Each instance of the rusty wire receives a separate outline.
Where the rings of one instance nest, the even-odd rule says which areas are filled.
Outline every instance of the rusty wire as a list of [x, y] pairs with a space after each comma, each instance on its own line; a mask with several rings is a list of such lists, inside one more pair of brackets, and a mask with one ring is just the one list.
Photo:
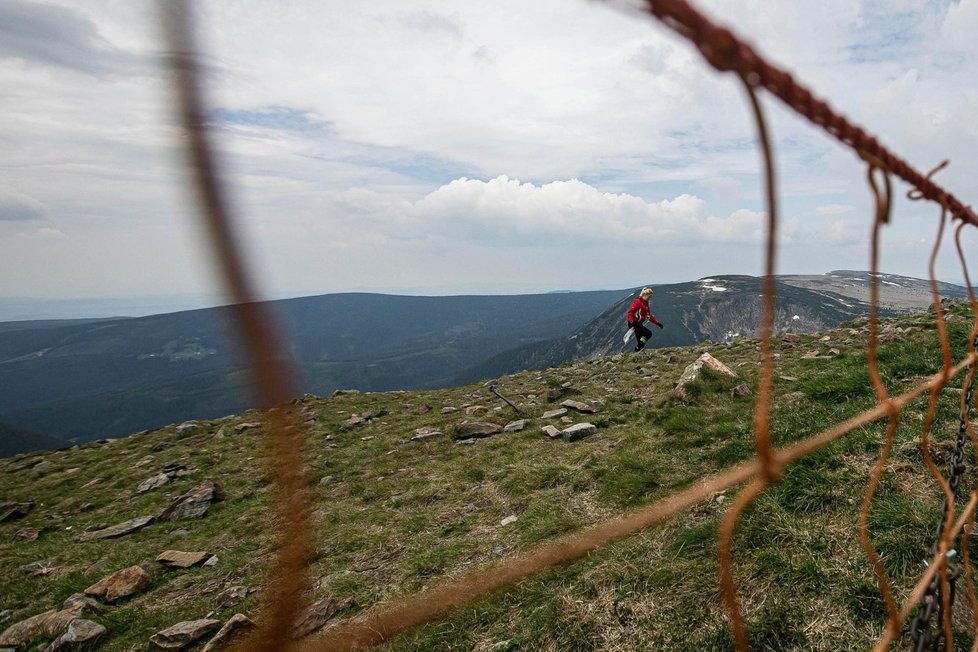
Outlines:
[[[268, 415], [267, 438], [277, 492], [278, 558], [266, 596], [260, 630], [243, 644], [246, 649], [353, 650], [377, 644], [529, 576], [576, 559], [620, 539], [663, 522], [717, 492], [749, 482], [729, 510], [718, 537], [721, 583], [737, 649], [747, 649], [747, 640], [732, 578], [732, 540], [740, 512], [779, 478], [787, 464], [882, 418], [888, 419], [887, 433], [860, 510], [858, 536], [878, 578], [889, 618], [875, 649], [887, 650], [937, 573], [946, 587], [948, 553], [952, 539], [962, 535], [966, 578], [973, 575], [966, 551], [978, 500], [976, 489], [955, 521], [954, 496], [930, 457], [927, 444], [937, 395], [949, 380], [967, 369], [965, 385], [972, 381], [978, 361], [974, 341], [978, 333], [977, 318], [966, 358], [953, 365], [934, 275], [934, 264], [946, 220], [944, 209], [961, 222], [954, 235], [976, 318], [978, 308], [959, 239], [963, 225], [978, 225], [974, 211], [930, 179], [943, 165], [922, 176], [862, 129], [852, 125], [788, 75], [765, 60], [731, 32], [712, 23], [683, 0], [647, 0], [647, 11], [696, 45], [708, 62], [719, 70], [736, 72], [744, 83], [755, 113], [764, 160], [768, 215], [759, 390], [754, 415], [755, 457], [655, 502], [544, 545], [535, 550], [390, 603], [374, 605], [304, 641], [290, 641], [288, 630], [307, 591], [311, 540], [310, 496], [303, 472], [302, 453], [305, 433], [286, 404], [294, 395], [293, 377], [277, 352], [279, 339], [264, 305], [257, 302], [239, 250], [206, 122], [186, 0], [160, 0], [181, 116], [202, 213], [230, 295], [247, 354]], [[761, 87], [850, 147], [869, 163], [869, 181], [876, 200], [871, 249], [871, 311], [869, 341], [870, 378], [879, 404], [792, 445], [775, 450], [770, 443], [770, 400], [773, 387], [772, 336], [776, 242], [776, 204], [773, 156], [756, 92]], [[900, 396], [887, 395], [876, 362], [878, 307], [878, 243], [880, 227], [890, 220], [890, 175], [900, 177], [912, 185], [913, 198], [935, 201], [942, 206], [941, 226], [931, 258], [930, 277], [942, 353], [942, 370]], [[942, 532], [927, 569], [898, 611], [877, 553], [870, 544], [866, 525], [874, 494], [886, 464], [901, 409], [927, 392], [931, 392], [928, 413], [921, 437], [923, 455], [949, 505], [942, 519]], [[978, 601], [969, 578], [969, 596], [978, 625]], [[969, 421], [966, 433], [975, 446], [978, 468], [978, 438]], [[950, 610], [945, 603], [943, 627], [950, 642]], [[881, 193], [873, 177], [881, 171], [886, 187]]]

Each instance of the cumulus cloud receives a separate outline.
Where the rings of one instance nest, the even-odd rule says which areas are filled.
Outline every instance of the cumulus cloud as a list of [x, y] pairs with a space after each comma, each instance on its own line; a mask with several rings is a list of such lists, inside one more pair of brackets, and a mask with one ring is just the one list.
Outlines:
[[9, 190], [0, 189], [0, 221], [26, 221], [43, 219], [47, 213], [45, 206], [39, 201], [29, 196]]
[[756, 242], [762, 233], [762, 214], [740, 209], [725, 217], [711, 216], [703, 199], [687, 194], [656, 202], [629, 194], [604, 192], [577, 179], [535, 185], [502, 175], [486, 181], [461, 177], [412, 202], [362, 189], [334, 194], [332, 199], [348, 223], [364, 229], [377, 229], [396, 239], [425, 239], [434, 236], [505, 246], [518, 246], [545, 242], [564, 243], [568, 240], [618, 242], [633, 244], [692, 242], [700, 241]]

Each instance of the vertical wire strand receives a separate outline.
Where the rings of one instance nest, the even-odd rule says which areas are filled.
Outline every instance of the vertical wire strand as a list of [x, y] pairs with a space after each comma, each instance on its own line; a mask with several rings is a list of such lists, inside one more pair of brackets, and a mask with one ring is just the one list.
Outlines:
[[234, 230], [230, 211], [207, 125], [189, 4], [184, 0], [160, 0], [159, 6], [169, 51], [168, 61], [174, 77], [179, 114], [187, 137], [186, 153], [194, 178], [202, 219], [207, 228], [224, 282], [233, 301], [232, 310], [247, 357], [258, 387], [262, 407], [266, 408], [266, 437], [276, 489], [277, 509], [282, 521], [276, 540], [278, 552], [265, 598], [262, 627], [243, 644], [251, 651], [288, 648], [288, 632], [308, 583], [306, 566], [310, 556], [310, 516], [308, 489], [304, 477], [301, 451], [305, 431], [285, 406], [295, 393], [290, 372], [279, 353], [281, 342], [265, 306], [257, 301]]
[[868, 347], [868, 372], [879, 403], [887, 407], [888, 421], [885, 439], [876, 463], [870, 474], [870, 481], [864, 496], [858, 519], [858, 532], [861, 545], [873, 568], [888, 614], [885, 635], [892, 639], [898, 636], [900, 626], [898, 609], [892, 595], [891, 588], [880, 558], [870, 539], [868, 529], [868, 518], [874, 496], [889, 458], [899, 421], [900, 412], [890, 398], [879, 373], [877, 353], [878, 336], [879, 288], [879, 249], [880, 231], [883, 225], [889, 222], [892, 191], [889, 176], [883, 169], [884, 186], [882, 193], [875, 182], [875, 171], [880, 168], [871, 163], [868, 167], [867, 177], [875, 199], [875, 211], [871, 235], [870, 256], [870, 313]]
[[771, 349], [771, 339], [773, 331], [775, 280], [774, 276], [777, 236], [777, 215], [773, 156], [763, 112], [750, 79], [741, 77], [743, 84], [750, 101], [758, 132], [764, 168], [765, 187], [768, 210], [765, 250], [765, 274], [763, 286], [763, 309], [760, 333], [760, 349], [761, 365], [757, 400], [755, 405], [753, 422], [755, 445], [761, 468], [760, 477], [738, 495], [722, 521], [718, 534], [718, 560], [721, 588], [737, 650], [745, 652], [749, 647], [732, 570], [732, 540], [739, 520], [746, 509], [765, 489], [780, 478], [783, 466], [772, 450], [770, 436], [770, 411], [773, 382], [773, 357]]

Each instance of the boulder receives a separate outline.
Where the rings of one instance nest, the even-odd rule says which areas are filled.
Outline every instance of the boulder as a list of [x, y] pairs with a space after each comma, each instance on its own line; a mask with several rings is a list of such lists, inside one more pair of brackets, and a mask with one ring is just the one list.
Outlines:
[[596, 432], [598, 428], [594, 425], [589, 423], [578, 423], [563, 430], [562, 435], [565, 441], [570, 442], [576, 441], [592, 434]]
[[160, 487], [170, 482], [170, 476], [165, 473], [160, 473], [147, 479], [140, 483], [137, 488], [137, 493], [143, 493]]
[[32, 503], [24, 503], [2, 502], [0, 505], [0, 523], [26, 516], [29, 512], [32, 506]]
[[78, 537], [78, 541], [83, 542], [98, 539], [116, 538], [130, 534], [139, 530], [153, 523], [156, 517], [151, 516], [143, 516], [120, 523], [116, 525], [101, 529], [96, 531], [84, 533]]
[[221, 621], [210, 619], [201, 619], [197, 620], [180, 622], [153, 635], [149, 640], [150, 649], [163, 650], [180, 650], [187, 647], [214, 630], [221, 626]]
[[685, 396], [685, 387], [690, 383], [702, 378], [702, 369], [708, 368], [717, 373], [735, 379], [740, 377], [728, 367], [708, 353], [703, 353], [695, 362], [686, 367], [677, 384], [675, 392], [681, 396]]
[[84, 649], [90, 649], [98, 639], [106, 633], [106, 627], [92, 621], [83, 619], [75, 619], [70, 622], [66, 630], [52, 642], [47, 652], [55, 652], [59, 650]]
[[294, 640], [305, 637], [321, 628], [339, 612], [349, 608], [353, 605], [352, 599], [348, 599], [338, 602], [330, 598], [325, 598], [308, 606], [297, 615], [295, 623], [290, 631], [290, 635]]
[[573, 409], [582, 413], [597, 413], [597, 408], [587, 403], [570, 400], [566, 400], [561, 403], [562, 407]]
[[474, 406], [469, 406], [464, 409], [464, 413], [468, 416], [473, 416], [479, 414], [485, 414], [489, 412], [489, 408], [485, 406], [481, 405], [472, 405]]
[[176, 568], [181, 569], [201, 565], [211, 557], [211, 554], [207, 552], [187, 552], [172, 550], [168, 550], [157, 556], [156, 561], [169, 568]]
[[454, 438], [458, 440], [479, 438], [486, 437], [503, 432], [503, 427], [497, 424], [481, 422], [464, 422], [455, 425]]
[[185, 494], [176, 498], [172, 503], [160, 516], [161, 520], [173, 521], [201, 517], [205, 515], [212, 503], [223, 501], [226, 497], [224, 493], [219, 486], [211, 480], [205, 480]]
[[77, 615], [73, 610], [52, 610], [36, 615], [14, 624], [9, 627], [0, 634], [0, 647], [16, 648], [36, 637], [41, 636], [50, 637], [55, 636], [62, 632]]
[[542, 427], [543, 433], [554, 439], [561, 437], [561, 431], [554, 426], [549, 424]]
[[77, 614], [88, 614], [97, 615], [102, 613], [102, 608], [96, 600], [83, 593], [75, 593], [67, 598], [62, 605], [62, 609], [74, 611]]
[[93, 585], [84, 590], [85, 594], [102, 598], [107, 602], [112, 602], [121, 598], [128, 597], [148, 587], [151, 582], [151, 577], [141, 566], [132, 566], [120, 570], [103, 578]]
[[529, 422], [529, 419], [520, 419], [511, 422], [507, 424], [503, 427], [504, 432], [517, 432], [522, 431], [526, 427]]
[[227, 649], [233, 645], [257, 627], [254, 622], [242, 614], [234, 614], [221, 628], [218, 632], [204, 647], [202, 652], [216, 652]]
[[558, 408], [558, 409], [547, 411], [543, 413], [542, 418], [548, 419], [561, 417], [567, 414], [567, 408]]

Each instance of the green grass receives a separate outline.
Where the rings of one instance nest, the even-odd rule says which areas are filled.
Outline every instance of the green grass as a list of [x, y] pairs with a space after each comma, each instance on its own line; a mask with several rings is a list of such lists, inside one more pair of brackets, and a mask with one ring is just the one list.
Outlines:
[[[354, 599], [355, 611], [405, 596], [518, 555], [668, 496], [754, 455], [753, 410], [757, 387], [757, 352], [752, 342], [730, 346], [703, 346], [656, 351], [504, 377], [495, 382], [502, 393], [520, 404], [531, 424], [524, 430], [457, 445], [450, 436], [466, 405], [485, 405], [490, 412], [469, 418], [504, 424], [518, 416], [480, 384], [442, 390], [335, 396], [301, 402], [295, 409], [312, 420], [305, 453], [314, 500], [313, 598]], [[253, 412], [201, 424], [201, 429], [178, 440], [172, 427], [106, 444], [43, 454], [46, 470], [12, 470], [20, 460], [0, 461], [0, 500], [34, 501], [30, 516], [0, 526], [0, 608], [14, 612], [9, 623], [52, 608], [109, 573], [137, 563], [155, 567], [150, 590], [110, 606], [96, 620], [109, 628], [102, 650], [142, 648], [151, 634], [180, 620], [244, 613], [261, 620], [263, 591], [274, 558], [275, 524], [262, 428], [235, 432], [234, 425], [261, 417]], [[733, 650], [717, 582], [717, 532], [738, 488], [731, 488], [656, 526], [499, 591], [380, 646], [386, 650]], [[857, 650], [870, 648], [885, 620], [885, 609], [856, 535], [858, 510], [887, 428], [877, 421], [786, 467], [783, 477], [748, 508], [735, 529], [733, 569], [753, 650]], [[932, 542], [941, 499], [921, 462], [919, 439], [927, 396], [904, 408], [889, 465], [870, 511], [870, 534], [898, 597], [904, 598], [916, 580]], [[779, 447], [800, 441], [876, 403], [866, 372], [865, 331], [853, 336], [846, 328], [831, 334], [841, 355], [813, 360], [799, 357], [811, 346], [782, 347], [777, 364], [770, 434]], [[203, 479], [216, 480], [229, 496], [200, 520], [155, 524], [135, 534], [112, 541], [76, 542], [78, 533], [144, 514], [155, 514]], [[914, 326], [913, 318], [892, 323], [910, 327], [903, 340], [887, 343], [880, 349], [881, 372], [894, 393], [940, 368], [935, 332]], [[596, 423], [599, 432], [575, 443], [553, 440], [540, 433], [548, 409], [547, 390], [569, 383], [580, 391], [579, 400], [603, 399], [606, 408], [594, 416], [569, 412], [572, 421]], [[934, 421], [931, 449], [942, 470], [956, 429], [959, 394], [943, 392]], [[706, 349], [741, 375], [737, 380], [709, 374], [680, 397], [671, 392], [682, 371]], [[219, 555], [217, 566], [167, 572], [153, 560], [166, 549], [205, 550]], [[171, 461], [189, 465], [192, 473], [154, 491], [137, 495], [135, 486]], [[236, 607], [218, 608], [215, 597], [234, 585], [259, 589]], [[57, 570], [46, 577], [27, 578], [18, 567], [42, 559], [51, 560]], [[970, 326], [952, 320], [955, 353], [962, 353]], [[39, 541], [15, 541], [12, 534], [25, 525], [43, 528]], [[424, 442], [409, 441], [418, 427], [437, 428], [446, 434]], [[385, 413], [353, 429], [342, 425], [351, 414]], [[733, 397], [729, 390], [745, 381], [755, 396]], [[975, 482], [970, 468], [961, 494]], [[153, 453], [150, 448], [165, 441], [173, 446]]]

